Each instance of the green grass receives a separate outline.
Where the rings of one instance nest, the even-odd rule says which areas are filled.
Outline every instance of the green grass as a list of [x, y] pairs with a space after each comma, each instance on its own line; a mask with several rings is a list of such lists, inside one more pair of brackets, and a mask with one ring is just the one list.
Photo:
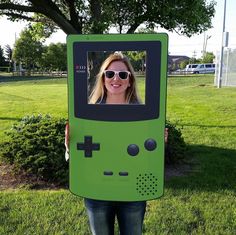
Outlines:
[[186, 141], [191, 144], [196, 144], [226, 148], [232, 149], [236, 149], [236, 103], [236, 88], [224, 88], [218, 89], [213, 86], [213, 76], [194, 76], [196, 77], [169, 78], [168, 88], [167, 113], [167, 118], [172, 122], [183, 127], [183, 131]]
[[27, 115], [36, 114], [40, 113], [43, 114], [49, 113], [50, 114], [57, 117], [67, 117], [67, 81], [64, 77], [60, 79], [37, 79], [13, 82], [9, 80], [0, 83], [0, 138], [1, 140], [5, 139], [4, 131], [8, 130], [11, 126], [14, 123], [18, 120]]
[[[147, 212], [145, 218], [144, 235], [165, 234], [223, 234], [229, 235], [236, 234], [236, 89], [231, 87], [218, 89], [213, 86], [213, 76], [184, 76], [182, 77], [168, 77], [167, 118], [181, 129], [188, 147], [188, 156], [186, 161], [191, 163], [192, 169], [185, 175], [173, 178], [165, 182], [165, 195], [160, 199], [148, 202]], [[55, 190], [47, 191], [23, 190], [19, 189], [14, 191], [8, 190], [0, 191], [0, 234], [89, 234], [87, 218], [82, 199], [73, 195], [67, 190]], [[3, 131], [8, 129], [11, 125], [16, 120], [27, 114], [38, 113], [50, 113], [55, 116], [67, 116], [66, 79], [57, 79], [55, 80], [40, 80], [19, 82], [8, 82], [0, 84], [1, 139], [5, 139]]]
[[0, 193], [0, 233], [5, 235], [10, 234], [52, 234], [89, 234], [89, 229], [87, 225], [87, 219], [85, 210], [83, 206], [83, 201], [79, 198], [64, 190], [54, 191], [25, 191], [22, 190], [18, 191], [4, 191]]

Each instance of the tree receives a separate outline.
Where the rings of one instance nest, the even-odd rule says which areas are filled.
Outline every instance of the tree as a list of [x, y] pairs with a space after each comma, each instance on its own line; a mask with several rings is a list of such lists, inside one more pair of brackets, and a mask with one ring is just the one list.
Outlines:
[[4, 51], [0, 45], [0, 66], [6, 66], [6, 61], [4, 55]]
[[186, 65], [189, 64], [189, 60], [183, 60], [182, 62], [181, 60], [180, 67], [179, 65], [180, 69], [182, 69], [186, 68]]
[[215, 57], [213, 53], [214, 52], [206, 52], [203, 57], [202, 59], [202, 63], [213, 63]]
[[43, 48], [42, 43], [34, 39], [32, 35], [28, 29], [26, 29], [21, 32], [20, 37], [16, 40], [13, 52], [13, 58], [16, 62], [20, 62], [23, 63], [28, 70], [35, 67], [35, 65], [39, 62], [42, 52]]
[[42, 54], [42, 59], [40, 63], [40, 65], [44, 68], [51, 70], [55, 70], [64, 71], [67, 69], [66, 50], [66, 44], [64, 43], [59, 43], [55, 44], [51, 43], [50, 45], [45, 47], [44, 51]]
[[201, 63], [201, 59], [193, 57], [189, 59], [189, 64], [197, 64]]
[[10, 69], [12, 69], [12, 64], [13, 66], [12, 61], [12, 56], [13, 52], [10, 46], [10, 45], [7, 44], [4, 49], [6, 57], [6, 61], [8, 64]]
[[6, 60], [9, 62], [11, 62], [12, 58], [12, 54], [13, 52], [11, 47], [9, 47], [11, 46], [7, 44], [4, 49], [6, 57]]
[[[51, 20], [40, 14], [34, 14], [34, 17], [36, 22], [30, 24], [28, 28], [29, 28], [30, 32], [35, 40], [44, 42], [54, 31], [55, 33], [58, 28], [59, 27], [56, 27], [54, 22], [51, 21]], [[37, 22], [40, 21], [42, 22]]]
[[136, 71], [142, 71], [142, 73], [145, 69], [145, 65], [146, 53], [145, 51], [129, 51], [128, 50], [127, 55], [129, 58], [129, 59], [134, 61], [133, 66]]
[[[67, 34], [96, 33], [103, 33], [108, 31], [112, 27], [117, 27], [120, 33], [133, 33], [141, 24], [145, 24], [147, 28], [161, 27], [170, 31], [174, 31], [188, 36], [205, 31], [211, 27], [211, 20], [215, 12], [214, 7], [216, 3], [214, 1], [198, 0], [193, 1], [189, 0], [176, 1], [170, 0], [130, 0], [126, 1], [120, 0], [36, 0], [0, 0], [0, 15], [5, 15], [12, 21], [21, 19], [33, 22], [45, 22], [46, 19], [60, 28]], [[37, 18], [33, 13], [36, 13]]]

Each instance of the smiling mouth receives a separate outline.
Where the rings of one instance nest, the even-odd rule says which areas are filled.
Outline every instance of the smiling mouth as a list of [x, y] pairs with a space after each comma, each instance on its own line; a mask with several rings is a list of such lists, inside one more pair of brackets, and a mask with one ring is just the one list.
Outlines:
[[115, 88], [118, 88], [122, 85], [118, 84], [111, 84], [111, 86]]

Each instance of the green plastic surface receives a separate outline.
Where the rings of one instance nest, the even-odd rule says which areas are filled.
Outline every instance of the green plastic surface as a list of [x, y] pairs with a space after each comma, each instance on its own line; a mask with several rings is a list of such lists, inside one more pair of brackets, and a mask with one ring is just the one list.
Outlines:
[[[70, 156], [69, 164], [70, 168], [70, 191], [74, 194], [82, 197], [101, 200], [124, 201], [139, 201], [155, 199], [163, 195], [164, 181], [164, 138], [165, 118], [166, 96], [167, 61], [168, 49], [168, 38], [166, 34], [132, 34], [128, 35], [71, 35], [67, 37], [68, 75], [69, 110]], [[73, 51], [73, 44], [76, 42], [103, 42], [105, 41], [109, 42], [114, 41], [134, 41], [146, 41], [161, 41], [161, 61], [156, 62], [161, 63], [160, 80], [159, 118], [155, 119], [142, 121], [124, 122], [99, 121], [83, 119], [75, 117], [74, 106], [74, 59], [73, 55], [80, 52]], [[84, 136], [92, 136], [94, 143], [100, 143], [100, 151], [93, 151], [92, 157], [84, 157], [84, 151], [77, 150], [77, 144], [84, 141]], [[157, 148], [153, 151], [147, 151], [144, 146], [144, 142], [152, 137], [157, 143]], [[127, 152], [127, 148], [129, 144], [136, 144], [139, 148], [139, 152], [137, 156], [130, 156]], [[128, 176], [121, 176], [119, 172], [127, 172]], [[104, 171], [114, 173], [111, 175], [104, 175]], [[77, 92], [80, 93], [80, 87]]]

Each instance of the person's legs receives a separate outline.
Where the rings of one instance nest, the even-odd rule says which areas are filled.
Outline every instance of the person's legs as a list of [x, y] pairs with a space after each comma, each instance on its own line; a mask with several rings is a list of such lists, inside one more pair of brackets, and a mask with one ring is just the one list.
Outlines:
[[114, 235], [114, 229], [115, 213], [114, 204], [113, 202], [96, 200], [90, 199], [85, 199], [85, 204], [89, 218], [90, 226], [93, 235]]
[[146, 202], [142, 201], [143, 202], [123, 202], [117, 203], [117, 217], [120, 230], [120, 235], [141, 235], [142, 231], [144, 216], [146, 209]]

